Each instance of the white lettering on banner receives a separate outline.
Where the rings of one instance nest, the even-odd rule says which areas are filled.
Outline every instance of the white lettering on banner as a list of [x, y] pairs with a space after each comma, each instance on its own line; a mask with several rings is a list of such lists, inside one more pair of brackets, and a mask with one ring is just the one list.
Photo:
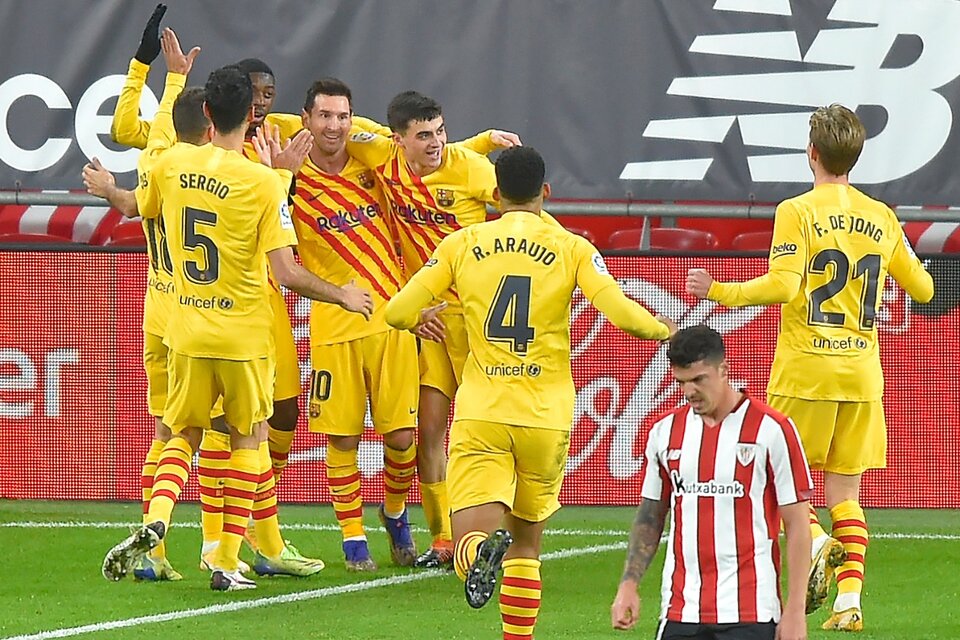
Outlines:
[[[644, 367], [626, 402], [621, 406], [620, 398], [626, 390], [621, 389], [621, 381], [615, 376], [601, 376], [581, 386], [577, 393], [573, 423], [576, 427], [583, 417], [597, 425], [588, 442], [578, 451], [569, 456], [566, 471], [571, 474], [589, 459], [608, 433], [613, 433], [609, 451], [608, 468], [612, 477], [619, 480], [630, 478], [639, 472], [643, 463], [642, 452], [638, 457], [633, 455], [641, 427], [652, 414], [667, 408], [667, 402], [677, 394], [677, 387], [671, 377], [665, 348], [660, 346], [647, 363], [636, 361], [636, 367]], [[764, 307], [749, 307], [726, 310], [711, 301], [701, 300], [692, 306], [659, 285], [639, 278], [627, 278], [618, 281], [625, 293], [655, 314], [661, 314], [675, 319], [679, 326], [707, 325], [723, 334], [732, 332], [750, 323], [764, 311]], [[589, 329], [579, 343], [573, 343], [571, 353], [573, 358], [589, 349], [606, 319], [598, 313]], [[580, 293], [572, 315], [572, 323], [585, 310], [582, 297]], [[610, 393], [609, 401], [601, 403], [607, 408], [601, 413], [596, 410], [603, 393]]]
[[[79, 350], [74, 348], [49, 350], [44, 359], [44, 416], [51, 418], [61, 417], [61, 370], [64, 365], [80, 363]], [[0, 349], [0, 369], [5, 369], [4, 365], [13, 365], [18, 371], [13, 374], [0, 374], [0, 392], [9, 391], [35, 391], [37, 382], [37, 367], [26, 352], [13, 348]], [[22, 419], [34, 417], [34, 403], [30, 401], [8, 402], [0, 399], [0, 417], [14, 419]]]
[[[922, 3], [897, 0], [836, 0], [827, 20], [859, 23], [864, 26], [837, 28], [825, 24], [803, 57], [802, 62], [818, 66], [813, 70], [674, 78], [666, 94], [713, 100], [710, 111], [717, 111], [716, 101], [750, 102], [771, 105], [772, 113], [650, 120], [643, 137], [721, 143], [737, 121], [744, 146], [801, 150], [797, 153], [749, 155], [746, 159], [753, 182], [810, 182], [810, 172], [804, 150], [807, 143], [809, 115], [815, 107], [839, 102], [852, 109], [862, 105], [882, 106], [888, 118], [883, 130], [866, 141], [864, 152], [854, 172], [857, 183], [876, 184], [900, 179], [922, 168], [941, 151], [950, 133], [953, 117], [950, 103], [935, 90], [960, 77], [960, 41], [951, 25], [960, 24], [960, 3], [950, 0], [928, 0]], [[761, 60], [801, 60], [799, 44], [796, 32], [747, 32], [698, 36], [689, 47], [691, 52]], [[665, 180], [703, 180], [714, 158], [695, 158], [627, 163], [620, 179]], [[922, 42], [922, 53], [910, 64], [901, 68], [881, 68], [899, 35], [916, 35]], [[724, 10], [751, 13], [757, 9], [743, 2], [725, 2]], [[820, 64], [844, 68], [824, 70]]]
[[[68, 96], [56, 82], [46, 76], [35, 74], [21, 74], [5, 80], [0, 86], [0, 161], [18, 171], [42, 171], [55, 165], [63, 159], [71, 145], [71, 138], [48, 137], [37, 149], [25, 149], [14, 142], [10, 134], [9, 113], [14, 103], [23, 98], [32, 96], [40, 99], [48, 109], [72, 109], [72, 104]], [[125, 80], [124, 75], [109, 75], [101, 78], [92, 83], [78, 100], [74, 122], [75, 135], [80, 148], [87, 158], [97, 156], [108, 170], [119, 173], [135, 170], [139, 149], [112, 150], [103, 143], [100, 136], [109, 135], [112, 115], [100, 115], [99, 110], [106, 101], [119, 95]], [[139, 107], [144, 118], [152, 119], [159, 105], [150, 87], [144, 87]]]

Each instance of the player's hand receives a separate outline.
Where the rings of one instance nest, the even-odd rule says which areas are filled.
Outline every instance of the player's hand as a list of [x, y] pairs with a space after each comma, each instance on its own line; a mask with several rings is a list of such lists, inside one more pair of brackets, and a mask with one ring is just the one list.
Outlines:
[[307, 129], [303, 129], [290, 139], [282, 150], [273, 157], [272, 162], [273, 168], [278, 169], [287, 169], [295, 174], [299, 172], [309, 152], [313, 145], [314, 138], [311, 132]]
[[356, 286], [353, 279], [347, 284], [342, 286], [341, 289], [343, 296], [340, 305], [343, 309], [350, 312], [359, 313], [369, 320], [373, 311], [373, 301], [370, 293], [366, 290]]
[[669, 335], [668, 339], [674, 336], [678, 330], [678, 326], [671, 318], [661, 315], [657, 315], [655, 318], [667, 326], [669, 330]]
[[702, 299], [706, 298], [710, 288], [714, 282], [714, 278], [704, 269], [689, 269], [686, 280], [686, 292]]
[[522, 142], [518, 134], [511, 132], [499, 130], [491, 130], [490, 137], [491, 142], [501, 148], [508, 148], [516, 146], [522, 146]]
[[82, 178], [88, 193], [95, 196], [106, 198], [116, 189], [116, 183], [114, 175], [104, 168], [97, 157], [93, 157], [89, 163], [85, 165], [82, 171]]
[[412, 331], [418, 337], [436, 342], [442, 342], [445, 337], [445, 325], [438, 315], [447, 307], [447, 302], [443, 301], [436, 305], [422, 310], [421, 309], [419, 322]]
[[281, 153], [279, 127], [265, 123], [257, 128], [256, 132], [251, 141], [261, 163], [270, 168], [274, 168], [274, 158]]
[[160, 53], [161, 47], [159, 32], [159, 24], [167, 9], [166, 5], [161, 3], [156, 6], [144, 29], [141, 41], [134, 57], [143, 64], [150, 65]]
[[169, 28], [164, 28], [160, 38], [160, 43], [167, 69], [171, 73], [176, 73], [187, 76], [191, 70], [195, 59], [200, 52], [200, 47], [193, 47], [188, 54], [184, 55], [178, 38], [173, 30]]
[[803, 610], [789, 611], [785, 609], [776, 630], [776, 640], [807, 640], [807, 633], [806, 618]]
[[617, 594], [611, 608], [611, 619], [613, 628], [619, 630], [629, 630], [633, 628], [639, 619], [641, 602], [637, 589], [637, 584], [626, 580], [620, 584]]

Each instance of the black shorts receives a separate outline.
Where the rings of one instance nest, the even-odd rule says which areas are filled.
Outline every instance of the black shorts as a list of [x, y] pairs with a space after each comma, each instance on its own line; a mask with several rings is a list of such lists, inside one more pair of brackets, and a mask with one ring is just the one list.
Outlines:
[[772, 622], [756, 623], [711, 624], [684, 623], [665, 621], [658, 628], [656, 640], [775, 640], [777, 624]]

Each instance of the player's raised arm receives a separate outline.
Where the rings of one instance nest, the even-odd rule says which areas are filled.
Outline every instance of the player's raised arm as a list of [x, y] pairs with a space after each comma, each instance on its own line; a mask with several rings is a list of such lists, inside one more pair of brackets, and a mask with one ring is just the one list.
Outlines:
[[140, 97], [148, 75], [150, 65], [161, 51], [159, 24], [166, 11], [166, 4], [157, 4], [144, 29], [141, 41], [129, 67], [125, 82], [120, 94], [111, 124], [111, 139], [120, 144], [141, 149], [146, 146], [151, 122], [140, 119], [139, 114]]
[[97, 158], [93, 157], [90, 162], [82, 169], [82, 179], [89, 194], [104, 198], [124, 216], [130, 218], [138, 216], [138, 211], [136, 197], [134, 191], [119, 188], [112, 173], [105, 169]]
[[594, 307], [617, 327], [635, 337], [662, 340], [666, 340], [676, 332], [677, 328], [673, 321], [663, 317], [654, 317], [648, 310], [626, 296], [614, 278], [610, 276], [602, 257], [588, 240], [572, 235], [575, 239], [578, 257], [577, 284]]
[[927, 303], [931, 301], [935, 293], [933, 278], [913, 251], [906, 236], [902, 235], [897, 244], [892, 255], [889, 267], [889, 273], [897, 282], [916, 302]]
[[687, 293], [712, 300], [729, 307], [780, 304], [789, 302], [799, 293], [806, 260], [806, 242], [799, 215], [792, 203], [786, 201], [777, 206], [768, 273], [741, 283], [734, 282], [718, 283], [705, 269], [689, 269], [685, 286]]

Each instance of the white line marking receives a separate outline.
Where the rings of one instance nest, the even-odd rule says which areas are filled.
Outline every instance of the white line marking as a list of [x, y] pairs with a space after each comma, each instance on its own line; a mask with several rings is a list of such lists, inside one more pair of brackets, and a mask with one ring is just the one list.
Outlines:
[[[41, 529], [64, 528], [123, 529], [139, 526], [138, 522], [86, 521], [16, 521], [12, 522], [0, 522], [0, 529], [6, 528]], [[625, 529], [621, 530], [605, 529], [559, 529], [546, 529], [543, 535], [566, 536], [573, 536], [626, 537], [629, 532]], [[339, 525], [327, 524], [297, 523], [285, 523], [281, 525], [282, 530], [299, 531], [340, 531]], [[172, 528], [197, 529], [201, 526], [196, 522], [175, 523]], [[411, 527], [412, 532], [427, 533], [427, 529], [420, 527]]]
[[[66, 528], [123, 529], [139, 526], [134, 522], [86, 521], [15, 521], [11, 522], [0, 522], [0, 529], [8, 528], [39, 529]], [[912, 540], [960, 540], [960, 534], [938, 534], [899, 532], [870, 532], [869, 539]], [[571, 536], [628, 537], [628, 530], [600, 529], [568, 529], [564, 528], [552, 529], [544, 530], [544, 536]], [[330, 524], [291, 523], [282, 525], [282, 530], [301, 531], [340, 531], [339, 526]], [[199, 529], [200, 525], [195, 522], [176, 523], [173, 528]], [[413, 532], [426, 533], [427, 529], [419, 527], [410, 527]], [[369, 527], [374, 530], [379, 527]]]
[[[152, 615], [40, 632], [39, 633], [6, 637], [0, 640], [45, 640], [53, 638], [63, 638], [110, 630], [243, 610], [257, 608], [265, 606], [310, 600], [402, 584], [449, 575], [445, 572], [431, 570], [406, 575], [375, 579], [356, 583], [250, 600], [243, 600], [197, 608]], [[562, 550], [546, 553], [541, 556], [541, 560], [555, 560], [625, 549], [625, 541], [608, 544]]]

